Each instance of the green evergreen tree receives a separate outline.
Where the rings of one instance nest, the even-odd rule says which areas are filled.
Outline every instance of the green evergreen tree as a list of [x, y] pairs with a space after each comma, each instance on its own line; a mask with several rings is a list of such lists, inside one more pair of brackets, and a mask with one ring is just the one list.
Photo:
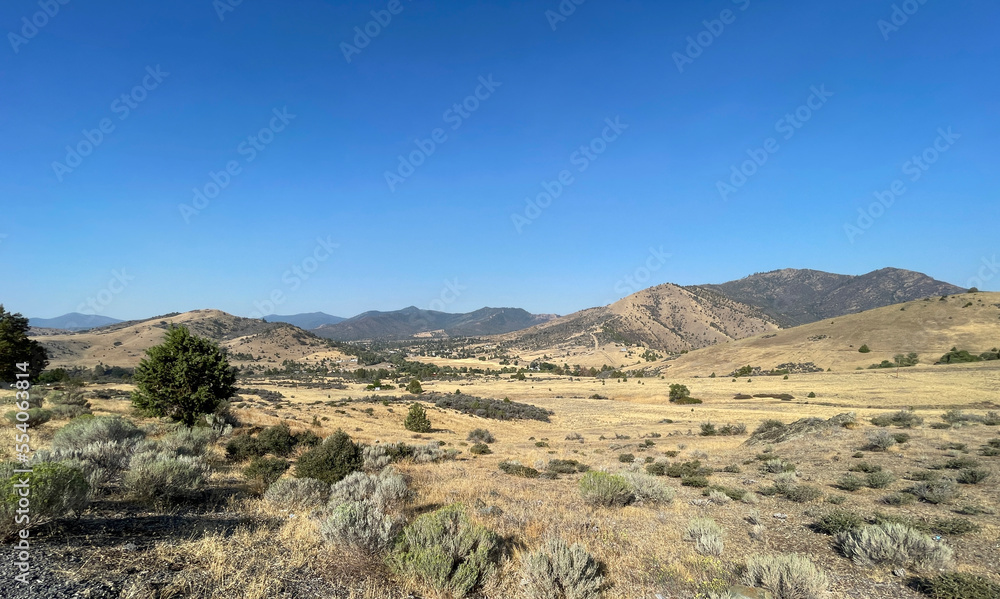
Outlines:
[[419, 394], [423, 392], [422, 385], [421, 387], [420, 381], [414, 378], [410, 380], [410, 381], [406, 388], [407, 392], [414, 394]]
[[200, 416], [214, 412], [220, 404], [235, 394], [236, 370], [230, 366], [220, 347], [212, 341], [192, 335], [186, 327], [171, 327], [167, 332], [163, 343], [147, 350], [146, 355], [136, 369], [133, 379], [138, 389], [132, 393], [132, 405], [148, 415], [171, 418], [189, 426], [194, 425]]
[[406, 429], [414, 432], [425, 433], [431, 431], [431, 424], [423, 407], [418, 403], [414, 403], [410, 407], [407, 417], [404, 423]]
[[[29, 380], [34, 381], [48, 364], [48, 353], [41, 344], [27, 336], [29, 328], [28, 319], [19, 313], [8, 313], [0, 303], [0, 381], [11, 382], [18, 380], [17, 374], [29, 374]], [[29, 363], [25, 370], [20, 369], [15, 364]]]

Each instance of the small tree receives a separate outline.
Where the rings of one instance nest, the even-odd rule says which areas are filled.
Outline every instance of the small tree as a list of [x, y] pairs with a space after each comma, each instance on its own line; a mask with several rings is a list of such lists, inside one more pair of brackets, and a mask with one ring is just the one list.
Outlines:
[[404, 425], [406, 429], [414, 432], [425, 433], [431, 431], [431, 424], [423, 407], [418, 403], [413, 403], [410, 408], [406, 419]]
[[671, 402], [690, 397], [690, 391], [684, 384], [671, 384], [669, 388], [669, 398]]
[[414, 378], [409, 383], [406, 388], [407, 392], [414, 394], [419, 394], [423, 392], [422, 385], [421, 387], [420, 381]]
[[868, 353], [871, 351], [868, 345], [866, 344], [865, 344], [860, 347], [858, 351], [861, 353]]
[[217, 344], [210, 340], [191, 335], [187, 327], [172, 327], [167, 331], [164, 343], [146, 350], [146, 356], [135, 370], [134, 380], [138, 389], [132, 393], [132, 405], [150, 415], [171, 418], [191, 427], [201, 415], [213, 413], [222, 402], [235, 394], [236, 373]]
[[[28, 319], [17, 313], [6, 312], [0, 303], [0, 381], [11, 382], [18, 380], [17, 374], [28, 374], [30, 380], [34, 381], [48, 364], [48, 356], [46, 350], [41, 344], [27, 336], [29, 328]], [[22, 370], [16, 364], [28, 363], [26, 368]]]

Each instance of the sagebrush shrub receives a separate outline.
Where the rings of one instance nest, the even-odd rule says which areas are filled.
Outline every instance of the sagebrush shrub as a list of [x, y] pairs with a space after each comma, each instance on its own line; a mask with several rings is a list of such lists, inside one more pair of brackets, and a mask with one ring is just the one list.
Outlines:
[[871, 488], [878, 489], [886, 488], [896, 480], [892, 473], [885, 471], [867, 473], [866, 480], [866, 485]]
[[518, 461], [510, 460], [506, 460], [499, 463], [498, 466], [500, 470], [507, 474], [528, 478], [538, 478], [540, 473], [534, 468], [522, 465]]
[[973, 485], [979, 484], [989, 478], [990, 472], [984, 469], [974, 468], [968, 468], [960, 471], [956, 477], [958, 483]]
[[484, 443], [476, 443], [470, 447], [469, 452], [474, 455], [487, 455], [493, 453], [489, 446]]
[[631, 487], [631, 491], [636, 501], [643, 503], [650, 504], [668, 503], [673, 500], [675, 493], [674, 489], [664, 484], [654, 476], [640, 472], [624, 472], [621, 475]]
[[376, 553], [385, 549], [390, 545], [397, 535], [402, 523], [401, 518], [389, 514], [381, 507], [374, 502], [367, 499], [343, 502], [338, 504], [329, 512], [329, 516], [321, 523], [320, 532], [324, 540], [332, 544], [345, 546], [369, 553]]
[[748, 558], [742, 578], [745, 585], [766, 589], [771, 592], [776, 599], [822, 599], [829, 596], [829, 581], [826, 575], [807, 558], [800, 555], [753, 555]]
[[694, 542], [696, 551], [701, 554], [718, 556], [722, 554], [724, 548], [723, 533], [721, 528], [712, 519], [695, 518], [690, 521], [683, 536], [684, 540]]
[[603, 584], [602, 567], [580, 544], [569, 545], [563, 540], [556, 538], [547, 540], [541, 547], [525, 556], [522, 561], [521, 570], [522, 585], [527, 599], [598, 599], [601, 595], [601, 589]]
[[636, 499], [632, 486], [623, 476], [597, 471], [592, 471], [585, 474], [579, 482], [579, 488], [582, 498], [588, 503], [611, 507], [617, 507], [627, 505]]
[[160, 439], [158, 443], [162, 450], [172, 452], [178, 455], [200, 456], [204, 454], [207, 447], [217, 439], [217, 432], [209, 427], [190, 427], [179, 426], [176, 430]]
[[146, 435], [132, 422], [118, 416], [103, 416], [99, 417], [76, 418], [57, 431], [53, 437], [51, 447], [53, 451], [64, 449], [75, 449], [99, 442], [124, 442], [133, 439], [137, 440], [142, 438]]
[[15, 425], [20, 424], [25, 424], [31, 427], [36, 427], [51, 420], [53, 416], [53, 412], [49, 410], [40, 408], [30, 408], [24, 412], [28, 417], [24, 420], [18, 419], [19, 410], [12, 410], [6, 413], [5, 417], [10, 423]]
[[380, 473], [375, 475], [359, 471], [352, 473], [332, 486], [329, 501], [330, 505], [334, 506], [342, 503], [368, 501], [385, 512], [405, 502], [409, 497], [409, 491], [405, 477], [391, 468], [387, 468]]
[[942, 543], [934, 541], [927, 535], [902, 524], [894, 523], [881, 523], [845, 531], [836, 535], [834, 543], [840, 553], [855, 563], [864, 566], [885, 565], [897, 567], [941, 568], [951, 561], [952, 550]]
[[806, 503], [817, 499], [823, 495], [822, 491], [818, 488], [814, 486], [803, 484], [796, 484], [780, 492], [785, 498], [798, 503]]
[[298, 478], [314, 478], [330, 484], [338, 482], [352, 472], [362, 468], [362, 459], [360, 447], [344, 432], [339, 430], [332, 435], [328, 437], [319, 445], [303, 453], [297, 460], [294, 475]]
[[473, 443], [483, 443], [487, 444], [495, 442], [495, 439], [488, 429], [481, 428], [476, 428], [471, 431], [466, 440]]
[[872, 418], [871, 421], [875, 426], [886, 427], [892, 425], [903, 428], [913, 428], [923, 424], [923, 418], [917, 415], [911, 410], [902, 410], [888, 414], [883, 414]]
[[264, 499], [269, 502], [291, 508], [306, 509], [320, 506], [328, 502], [332, 486], [319, 480], [308, 478], [279, 479], [271, 485], [264, 494]]
[[208, 474], [208, 468], [198, 457], [180, 456], [152, 451], [135, 453], [130, 460], [129, 467], [122, 480], [123, 487], [133, 497], [141, 501], [152, 503], [171, 503], [193, 498], [199, 494], [203, 487]]
[[884, 430], [870, 431], [866, 436], [868, 442], [865, 448], [871, 451], [886, 451], [897, 443], [892, 434]]
[[579, 461], [570, 459], [551, 459], [545, 467], [546, 471], [561, 474], [571, 474], [579, 472], [585, 472], [590, 469], [588, 465], [580, 463]]
[[[79, 515], [87, 506], [89, 499], [89, 486], [83, 474], [78, 470], [64, 464], [52, 462], [32, 464], [32, 473], [15, 473], [14, 469], [23, 469], [24, 465], [13, 462], [0, 463], [0, 534], [0, 538], [12, 534], [28, 525], [32, 526], [65, 516], [72, 513]], [[19, 510], [25, 507], [19, 503], [22, 497], [17, 486], [26, 482], [30, 491], [28, 513], [30, 521], [15, 523]]]
[[420, 516], [404, 529], [388, 560], [391, 567], [399, 574], [413, 578], [438, 591], [449, 592], [456, 598], [464, 597], [479, 585], [484, 578], [493, 571], [499, 548], [499, 539], [496, 534], [470, 521], [462, 505], [456, 504]]

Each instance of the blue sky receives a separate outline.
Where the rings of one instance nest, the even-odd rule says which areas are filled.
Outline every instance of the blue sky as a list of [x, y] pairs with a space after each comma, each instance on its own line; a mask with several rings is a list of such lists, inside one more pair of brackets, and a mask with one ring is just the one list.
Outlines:
[[368, 309], [419, 307], [461, 312], [488, 305], [561, 313], [603, 304], [650, 284], [720, 282], [786, 266], [859, 274], [889, 265], [917, 270], [954, 283], [998, 291], [1000, 89], [997, 4], [983, 1], [708, 2], [598, 1], [388, 2], [178, 0], [167, 3], [48, 1], [11, 0], [0, 5], [0, 94], [0, 199], [0, 300], [10, 309], [41, 318], [78, 310], [125, 318], [212, 307], [240, 315], [324, 311], [346, 317]]

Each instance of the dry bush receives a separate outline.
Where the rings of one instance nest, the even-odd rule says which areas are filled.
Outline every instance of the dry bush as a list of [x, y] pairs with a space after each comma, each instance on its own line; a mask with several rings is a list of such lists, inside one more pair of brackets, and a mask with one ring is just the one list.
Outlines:
[[203, 487], [208, 474], [208, 468], [200, 458], [189, 456], [180, 456], [152, 451], [146, 451], [133, 455], [129, 463], [129, 470], [125, 474], [122, 481], [123, 488], [137, 500], [149, 503], [167, 504], [193, 498], [199, 494]]
[[742, 581], [749, 586], [763, 588], [771, 592], [776, 599], [822, 599], [829, 596], [829, 581], [826, 575], [807, 558], [799, 555], [753, 555], [748, 559]]
[[579, 482], [579, 488], [582, 498], [588, 503], [610, 507], [627, 505], [636, 499], [632, 486], [626, 478], [620, 475], [610, 474], [606, 472], [593, 471], [585, 474]]
[[356, 501], [340, 502], [329, 511], [329, 516], [321, 523], [320, 532], [324, 540], [331, 544], [347, 547], [370, 554], [376, 553], [388, 548], [397, 535], [402, 525], [402, 519], [387, 513], [383, 507], [368, 498]]
[[674, 489], [664, 484], [654, 476], [640, 472], [623, 472], [621, 475], [631, 487], [631, 491], [636, 501], [641, 503], [652, 504], [668, 503], [672, 501], [676, 493]]
[[471, 431], [466, 440], [473, 443], [482, 443], [487, 444], [495, 442], [495, 439], [488, 429], [481, 428], [476, 428]]
[[331, 507], [344, 503], [350, 502], [369, 501], [382, 510], [390, 510], [405, 502], [410, 497], [406, 479], [392, 468], [387, 468], [377, 475], [373, 475], [358, 471], [351, 474], [331, 487], [329, 503]]
[[882, 523], [849, 530], [837, 534], [834, 540], [835, 547], [845, 556], [857, 564], [864, 566], [885, 565], [895, 567], [909, 566], [925, 568], [940, 568], [945, 566], [951, 561], [952, 551], [948, 546], [933, 540], [927, 535], [902, 524], [894, 523]]
[[709, 519], [695, 518], [690, 521], [683, 536], [684, 540], [694, 542], [696, 551], [700, 554], [718, 556], [722, 554], [724, 547], [723, 534], [722, 530], [714, 520]]
[[601, 595], [601, 590], [604, 579], [601, 573], [602, 567], [586, 550], [582, 545], [576, 544], [571, 546], [561, 539], [549, 539], [535, 551], [528, 554], [522, 559], [521, 572], [522, 583], [527, 599], [598, 599]]
[[958, 495], [958, 488], [954, 480], [948, 479], [941, 479], [921, 482], [911, 488], [909, 492], [917, 496], [920, 500], [934, 504], [948, 503], [954, 500]]
[[[24, 466], [13, 462], [2, 462], [0, 466], [0, 526], [0, 538], [6, 537], [29, 525], [34, 526], [71, 514], [80, 514], [89, 502], [89, 488], [83, 473], [76, 469], [60, 463], [38, 463], [33, 465], [31, 474], [15, 473], [14, 470]], [[16, 487], [23, 479], [27, 479], [30, 491], [30, 522], [15, 523], [15, 518], [22, 507], [18, 504], [21, 497]]]
[[306, 478], [278, 480], [268, 488], [264, 495], [264, 499], [268, 502], [288, 508], [309, 509], [325, 504], [329, 499], [331, 491], [331, 486], [319, 480]]
[[57, 431], [52, 440], [51, 447], [52, 451], [81, 448], [94, 443], [103, 442], [122, 443], [143, 438], [145, 434], [133, 423], [119, 416], [104, 416], [91, 418], [77, 418]]

